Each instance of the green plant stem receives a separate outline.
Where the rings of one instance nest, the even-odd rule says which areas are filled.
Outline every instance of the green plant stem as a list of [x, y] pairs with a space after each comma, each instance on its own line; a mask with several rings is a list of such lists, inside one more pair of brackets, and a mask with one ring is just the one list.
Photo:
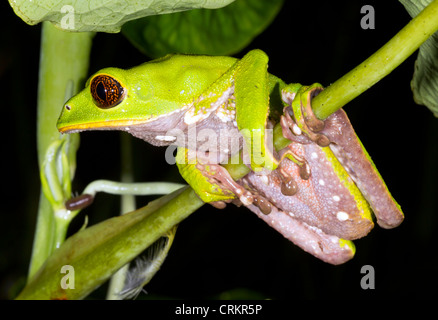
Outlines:
[[[434, 0], [389, 41], [381, 48], [366, 60], [328, 87], [312, 100], [312, 108], [315, 114], [318, 118], [323, 120], [371, 87], [391, 72], [413, 53], [433, 34], [438, 31], [438, 0]], [[274, 128], [274, 145], [276, 150], [280, 150], [286, 147], [291, 141], [282, 136], [281, 125], [278, 123]]]
[[312, 107], [315, 114], [319, 119], [324, 119], [361, 94], [390, 73], [420, 47], [420, 45], [438, 30], [438, 0], [434, 0], [389, 41], [381, 48], [371, 56], [355, 68], [332, 84], [316, 97], [312, 100]]
[[119, 195], [133, 195], [137, 196], [148, 195], [162, 195], [170, 193], [179, 189], [186, 185], [184, 184], [167, 182], [156, 182], [134, 183], [125, 183], [117, 181], [103, 180], [96, 180], [87, 185], [82, 194], [89, 194], [95, 196], [97, 192], [102, 192], [110, 194]]
[[[57, 139], [61, 139], [60, 135], [56, 128], [56, 122], [66, 97], [66, 92], [72, 94], [77, 92], [87, 73], [92, 34], [88, 33], [70, 33], [57, 29], [48, 22], [44, 22], [42, 27], [40, 61], [38, 96], [37, 129], [37, 139], [38, 161], [41, 168], [50, 144]], [[29, 279], [33, 276], [56, 247], [56, 241], [58, 241], [56, 221], [52, 207], [47, 198], [41, 192], [37, 223], [33, 246], [31, 261], [29, 269]], [[71, 148], [71, 163], [74, 163], [75, 148]], [[70, 169], [73, 177], [74, 166]]]

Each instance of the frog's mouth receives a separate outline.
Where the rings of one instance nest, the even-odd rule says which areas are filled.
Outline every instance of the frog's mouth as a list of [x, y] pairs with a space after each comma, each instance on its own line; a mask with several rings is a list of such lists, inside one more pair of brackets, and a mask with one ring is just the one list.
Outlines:
[[60, 133], [72, 133], [90, 130], [112, 130], [116, 129], [125, 130], [125, 128], [136, 125], [146, 124], [148, 120], [131, 119], [133, 120], [114, 120], [94, 122], [73, 124], [68, 125], [64, 125], [58, 121], [57, 128]]

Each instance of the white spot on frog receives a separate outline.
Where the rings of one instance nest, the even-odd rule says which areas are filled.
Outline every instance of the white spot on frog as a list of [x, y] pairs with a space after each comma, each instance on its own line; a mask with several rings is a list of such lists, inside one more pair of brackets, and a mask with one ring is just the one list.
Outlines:
[[269, 180], [267, 175], [261, 175], [260, 178], [262, 182], [266, 185], [269, 185]]
[[321, 179], [319, 179], [318, 183], [322, 186], [324, 186], [325, 185], [325, 181]]
[[317, 159], [318, 157], [317, 153], [316, 152], [312, 152], [311, 155], [311, 159]]
[[340, 200], [340, 197], [336, 195], [334, 197], [333, 195], [333, 200], [337, 202], [341, 201]]
[[338, 211], [340, 212], [337, 212], [336, 216], [339, 221], [346, 221], [349, 217], [348, 213], [342, 211]]
[[184, 117], [184, 122], [188, 125], [194, 124], [206, 118], [204, 114], [202, 113], [200, 113], [196, 115], [194, 109], [191, 109], [187, 111]]
[[292, 129], [293, 133], [297, 136], [301, 135], [302, 133], [301, 129], [299, 128], [297, 124], [294, 123], [292, 127]]
[[159, 135], [154, 138], [161, 141], [172, 142], [176, 140], [176, 137], [172, 136], [161, 136]]
[[216, 114], [219, 119], [223, 122], [225, 123], [230, 121], [234, 121], [235, 119], [235, 112], [232, 112], [235, 107], [234, 103], [230, 103], [228, 104], [226, 103], [217, 109]]

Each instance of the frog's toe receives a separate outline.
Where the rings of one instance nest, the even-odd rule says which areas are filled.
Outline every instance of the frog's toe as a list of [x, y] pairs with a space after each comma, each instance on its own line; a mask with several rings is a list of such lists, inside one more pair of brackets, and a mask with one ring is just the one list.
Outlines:
[[[237, 197], [245, 206], [252, 204], [254, 200], [252, 193], [236, 182], [233, 179], [227, 170], [222, 166], [218, 164], [202, 165], [198, 163], [196, 166], [207, 179], [210, 186], [214, 189], [219, 191], [215, 193], [215, 197], [206, 198], [202, 198], [206, 202], [210, 203], [220, 201], [229, 200], [233, 199]], [[210, 189], [209, 191], [211, 194], [212, 192]]]
[[209, 203], [209, 204], [218, 209], [225, 209], [226, 207], [226, 202], [224, 201], [213, 201]]
[[325, 122], [317, 118], [313, 112], [311, 105], [312, 99], [322, 91], [323, 87], [317, 83], [309, 87], [301, 87], [297, 93], [293, 95], [288, 92], [283, 92], [283, 101], [289, 105], [284, 109], [284, 113], [281, 119], [281, 124], [284, 137], [290, 140], [302, 143], [304, 141], [297, 140], [297, 137], [302, 135], [306, 137], [311, 141], [322, 147], [327, 147], [330, 143], [329, 138], [320, 132], [325, 128]]
[[283, 180], [280, 186], [281, 192], [283, 195], [290, 196], [295, 195], [298, 191], [298, 185], [294, 178], [289, 176], [287, 177], [285, 177], [281, 180]]
[[252, 204], [256, 206], [264, 215], [267, 215], [271, 213], [272, 209], [272, 204], [264, 197], [260, 195], [255, 195], [253, 198], [254, 200]]

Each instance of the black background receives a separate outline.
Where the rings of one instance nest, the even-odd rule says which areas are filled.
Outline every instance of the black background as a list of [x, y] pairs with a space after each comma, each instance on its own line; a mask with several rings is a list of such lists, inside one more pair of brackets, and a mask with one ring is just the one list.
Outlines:
[[[229, 206], [224, 210], [218, 210], [206, 205], [181, 223], [173, 246], [165, 263], [146, 289], [149, 294], [142, 298], [221, 298], [232, 297], [285, 299], [298, 298], [431, 298], [437, 283], [438, 259], [436, 233], [438, 221], [437, 198], [437, 152], [438, 122], [429, 110], [414, 103], [410, 87], [415, 59], [415, 54], [387, 77], [345, 107], [356, 131], [372, 157], [393, 195], [402, 207], [406, 217], [402, 225], [394, 230], [384, 230], [377, 226], [366, 238], [355, 241], [357, 250], [355, 258], [342, 266], [333, 266], [323, 263], [296, 247], [246, 209]], [[38, 73], [40, 26], [28, 26], [16, 16], [6, 2], [1, 2], [2, 40], [0, 44], [1, 117], [2, 149], [2, 202], [0, 209], [0, 298], [9, 299], [24, 282], [29, 262], [39, 196], [39, 177], [36, 154], [36, 100]], [[401, 29], [410, 19], [400, 2], [394, 1], [287, 1], [273, 24], [236, 57], [256, 47], [264, 50], [270, 57], [269, 71], [288, 82], [312, 83], [319, 82], [327, 86], [367, 58]], [[118, 180], [120, 169], [120, 134], [116, 132], [90, 132], [82, 134], [74, 188], [79, 192], [92, 180], [104, 178]], [[148, 61], [120, 34], [100, 34], [95, 37], [91, 57], [90, 74], [106, 66], [129, 67]], [[175, 167], [165, 164], [164, 150], [153, 147], [139, 140], [133, 140], [136, 181], [182, 181]], [[85, 214], [94, 223], [118, 214], [118, 196], [99, 195], [92, 207], [85, 210], [74, 220], [70, 232], [76, 231], [82, 224]], [[375, 30], [362, 30], [360, 8], [367, 4], [373, 5], [375, 12]], [[375, 268], [375, 290], [363, 290], [360, 285], [361, 269], [366, 264]], [[101, 299], [106, 295], [104, 286], [90, 297]], [[151, 199], [140, 198], [137, 205], [142, 205]]]

